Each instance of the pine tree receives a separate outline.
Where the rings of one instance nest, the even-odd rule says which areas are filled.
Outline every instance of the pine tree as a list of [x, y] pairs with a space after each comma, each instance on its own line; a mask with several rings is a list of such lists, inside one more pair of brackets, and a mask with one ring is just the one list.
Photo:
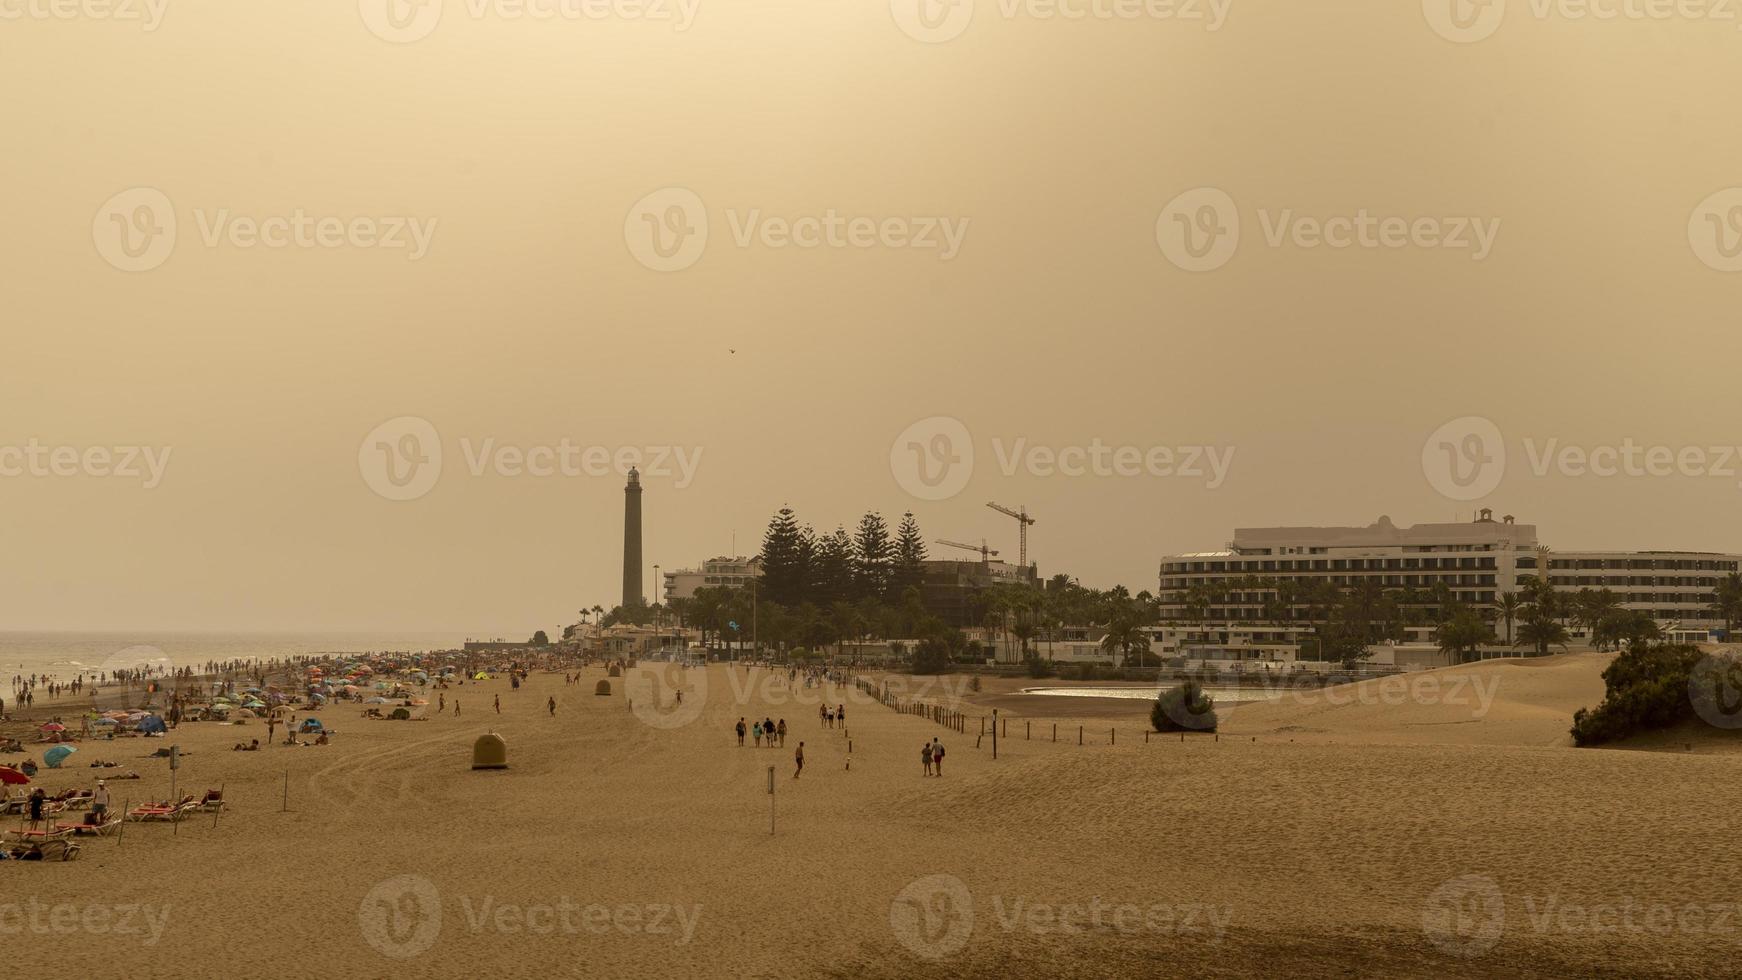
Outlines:
[[856, 580], [856, 599], [868, 598], [882, 600], [888, 594], [892, 579], [895, 550], [884, 518], [872, 511], [862, 518], [854, 539], [854, 568]]
[[809, 549], [792, 509], [783, 507], [771, 520], [765, 533], [760, 560], [761, 592], [769, 601], [784, 605], [795, 605], [805, 600], [810, 584]]
[[894, 547], [891, 595], [899, 596], [908, 588], [919, 588], [923, 582], [923, 563], [927, 558], [926, 547], [915, 517], [911, 512], [906, 512], [899, 527]]
[[812, 566], [812, 600], [820, 605], [851, 599], [854, 591], [853, 550], [852, 540], [843, 528], [838, 527], [833, 533], [818, 538]]

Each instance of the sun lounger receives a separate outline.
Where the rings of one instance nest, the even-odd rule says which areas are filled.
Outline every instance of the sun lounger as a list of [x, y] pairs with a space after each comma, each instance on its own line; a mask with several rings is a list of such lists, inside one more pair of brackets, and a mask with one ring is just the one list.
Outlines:
[[107, 836], [123, 822], [120, 814], [109, 814], [103, 822], [90, 824], [83, 823], [77, 824], [59, 823], [57, 827], [71, 832], [73, 837], [92, 836]]
[[10, 843], [23, 844], [70, 838], [72, 831], [57, 827], [52, 829], [41, 829], [9, 830], [5, 832], [6, 840]]
[[178, 821], [197, 807], [197, 803], [191, 801], [165, 806], [147, 806], [137, 807], [127, 813], [127, 820], [134, 822], [151, 822], [155, 821], [170, 822]]

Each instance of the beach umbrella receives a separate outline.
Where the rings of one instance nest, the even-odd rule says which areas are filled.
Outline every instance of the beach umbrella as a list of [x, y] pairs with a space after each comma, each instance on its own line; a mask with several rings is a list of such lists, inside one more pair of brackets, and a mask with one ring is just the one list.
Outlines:
[[484, 680], [488, 679], [488, 675], [484, 672], [481, 671], [474, 675], [474, 680]]
[[249, 718], [254, 718], [258, 717], [252, 710], [245, 708], [237, 710], [238, 717]]
[[55, 722], [51, 722], [42, 726], [40, 730], [50, 732], [58, 732], [66, 730], [64, 725]]
[[67, 757], [76, 752], [74, 747], [66, 745], [57, 745], [45, 751], [43, 757], [45, 765], [49, 768], [60, 768], [62, 763]]
[[117, 723], [114, 719], [106, 717], [102, 717], [93, 721], [93, 724], [99, 726], [115, 726]]
[[377, 696], [366, 700], [362, 703], [371, 704], [384, 704], [388, 703], [388, 699]]
[[0, 785], [22, 785], [31, 783], [30, 778], [16, 769], [9, 767], [0, 767]]

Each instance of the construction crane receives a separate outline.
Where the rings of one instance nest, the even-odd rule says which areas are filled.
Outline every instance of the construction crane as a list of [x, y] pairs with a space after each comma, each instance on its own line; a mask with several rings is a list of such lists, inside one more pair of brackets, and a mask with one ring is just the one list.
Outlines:
[[1019, 524], [1019, 559], [1020, 567], [1026, 569], [1028, 565], [1026, 548], [1027, 528], [1037, 522], [1027, 514], [1025, 505], [1018, 511], [1009, 509], [995, 502], [988, 502], [987, 507], [1018, 520]]
[[990, 557], [997, 556], [999, 552], [988, 547], [984, 539], [979, 546], [943, 539], [936, 539], [936, 543], [973, 552], [980, 552], [982, 564], [988, 563]]

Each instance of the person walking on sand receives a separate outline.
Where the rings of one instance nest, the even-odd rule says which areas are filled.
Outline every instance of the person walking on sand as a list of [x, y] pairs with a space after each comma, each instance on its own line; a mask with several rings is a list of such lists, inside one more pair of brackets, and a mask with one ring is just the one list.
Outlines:
[[495, 713], [500, 714], [500, 698], [499, 694], [494, 697], [494, 709]]
[[760, 722], [753, 723], [752, 730], [755, 747], [761, 747], [762, 727]]
[[445, 693], [438, 695], [438, 713], [444, 713], [446, 708]]
[[925, 776], [932, 776], [932, 747], [931, 743], [923, 743], [921, 756]]
[[736, 724], [735, 729], [738, 747], [744, 747], [745, 739], [747, 729], [744, 718], [742, 716]]
[[844, 704], [838, 704], [835, 715], [838, 726], [845, 729], [845, 715]]
[[548, 709], [550, 716], [554, 717], [557, 705], [554, 696], [548, 697]]
[[454, 712], [457, 719], [460, 715], [461, 709], [460, 701], [456, 698], [454, 705]]
[[107, 811], [109, 803], [109, 793], [104, 780], [98, 779], [92, 800], [91, 810], [96, 818], [96, 823], [100, 825]]
[[796, 768], [793, 778], [798, 779], [804, 764], [804, 743], [801, 741], [798, 746], [795, 755]]
[[932, 762], [935, 775], [942, 777], [941, 769], [942, 763], [945, 753], [944, 747], [941, 740], [934, 738], [932, 745]]
[[777, 724], [777, 734], [780, 746], [784, 748], [784, 740], [787, 733], [787, 726], [785, 720], [781, 719]]

